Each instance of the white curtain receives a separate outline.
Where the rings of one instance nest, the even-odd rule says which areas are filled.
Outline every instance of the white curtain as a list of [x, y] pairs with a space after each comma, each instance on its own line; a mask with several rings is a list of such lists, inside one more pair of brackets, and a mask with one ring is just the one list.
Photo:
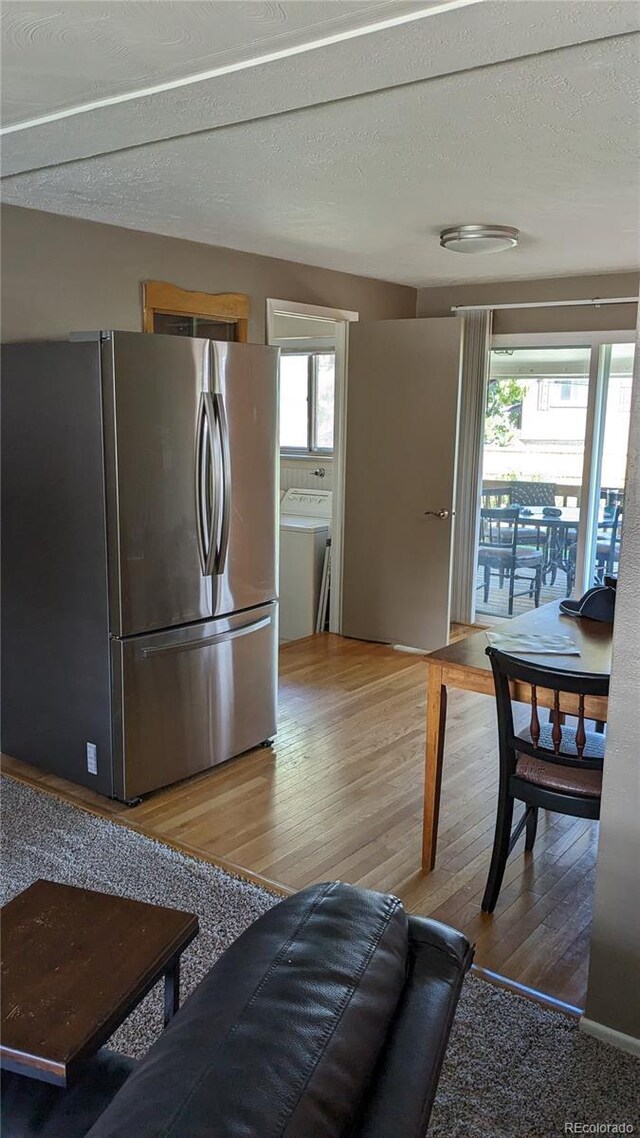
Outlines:
[[461, 372], [461, 390], [456, 483], [456, 512], [452, 565], [451, 620], [463, 623], [473, 624], [475, 612], [475, 586], [481, 486], [484, 425], [493, 312], [485, 310], [470, 310], [460, 317], [464, 321]]

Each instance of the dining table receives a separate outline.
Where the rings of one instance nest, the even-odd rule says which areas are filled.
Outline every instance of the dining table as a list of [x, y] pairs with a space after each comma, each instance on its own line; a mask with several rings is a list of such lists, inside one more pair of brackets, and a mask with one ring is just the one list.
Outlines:
[[[435, 866], [445, 740], [448, 687], [483, 693], [495, 699], [493, 676], [486, 650], [489, 645], [485, 629], [427, 654], [427, 718], [423, 820], [422, 870], [429, 873]], [[610, 675], [613, 624], [568, 616], [562, 613], [557, 600], [495, 626], [491, 630], [513, 635], [518, 633], [571, 636], [580, 655], [518, 654], [518, 658], [552, 669], [601, 675]], [[587, 718], [607, 722], [607, 697], [586, 697], [585, 714]], [[577, 714], [578, 696], [562, 692], [560, 710], [564, 714]], [[520, 682], [512, 684], [513, 698], [522, 703], [531, 703], [531, 688]], [[553, 692], [540, 688], [538, 692], [538, 705], [549, 708], [553, 707]], [[487, 752], [492, 753], [495, 739], [488, 739]]]

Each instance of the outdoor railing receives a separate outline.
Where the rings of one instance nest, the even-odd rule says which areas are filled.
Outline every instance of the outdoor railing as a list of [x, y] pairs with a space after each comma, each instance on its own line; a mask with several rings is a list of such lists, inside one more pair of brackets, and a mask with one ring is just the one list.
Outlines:
[[[484, 506], [495, 508], [510, 504], [513, 485], [518, 479], [504, 479], [500, 480], [484, 479], [482, 486], [482, 497]], [[580, 484], [556, 484], [555, 500], [558, 507], [579, 506], [580, 502], [581, 488]]]
[[[498, 508], [511, 505], [513, 488], [518, 479], [504, 479], [500, 480], [484, 479], [482, 485], [482, 505], [486, 508]], [[581, 486], [577, 484], [563, 484], [555, 483], [555, 501], [557, 507], [580, 507]], [[603, 486], [600, 490], [600, 498], [605, 500], [606, 504], [611, 507], [622, 504], [624, 497], [624, 487], [607, 487]]]

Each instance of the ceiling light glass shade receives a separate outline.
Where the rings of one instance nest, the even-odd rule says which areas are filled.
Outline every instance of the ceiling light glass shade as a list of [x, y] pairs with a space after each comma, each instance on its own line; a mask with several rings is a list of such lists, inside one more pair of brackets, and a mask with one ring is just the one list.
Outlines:
[[478, 254], [502, 251], [517, 245], [519, 238], [519, 230], [508, 226], [473, 224], [455, 226], [442, 231], [440, 235], [440, 243], [443, 248], [457, 252]]

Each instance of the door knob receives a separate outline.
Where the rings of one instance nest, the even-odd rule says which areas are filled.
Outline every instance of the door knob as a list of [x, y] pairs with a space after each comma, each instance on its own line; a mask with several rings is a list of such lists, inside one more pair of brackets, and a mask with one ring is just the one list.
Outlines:
[[451, 511], [447, 509], [441, 509], [437, 511], [425, 511], [425, 516], [435, 516], [443, 520], [446, 520], [455, 515], [455, 511]]

